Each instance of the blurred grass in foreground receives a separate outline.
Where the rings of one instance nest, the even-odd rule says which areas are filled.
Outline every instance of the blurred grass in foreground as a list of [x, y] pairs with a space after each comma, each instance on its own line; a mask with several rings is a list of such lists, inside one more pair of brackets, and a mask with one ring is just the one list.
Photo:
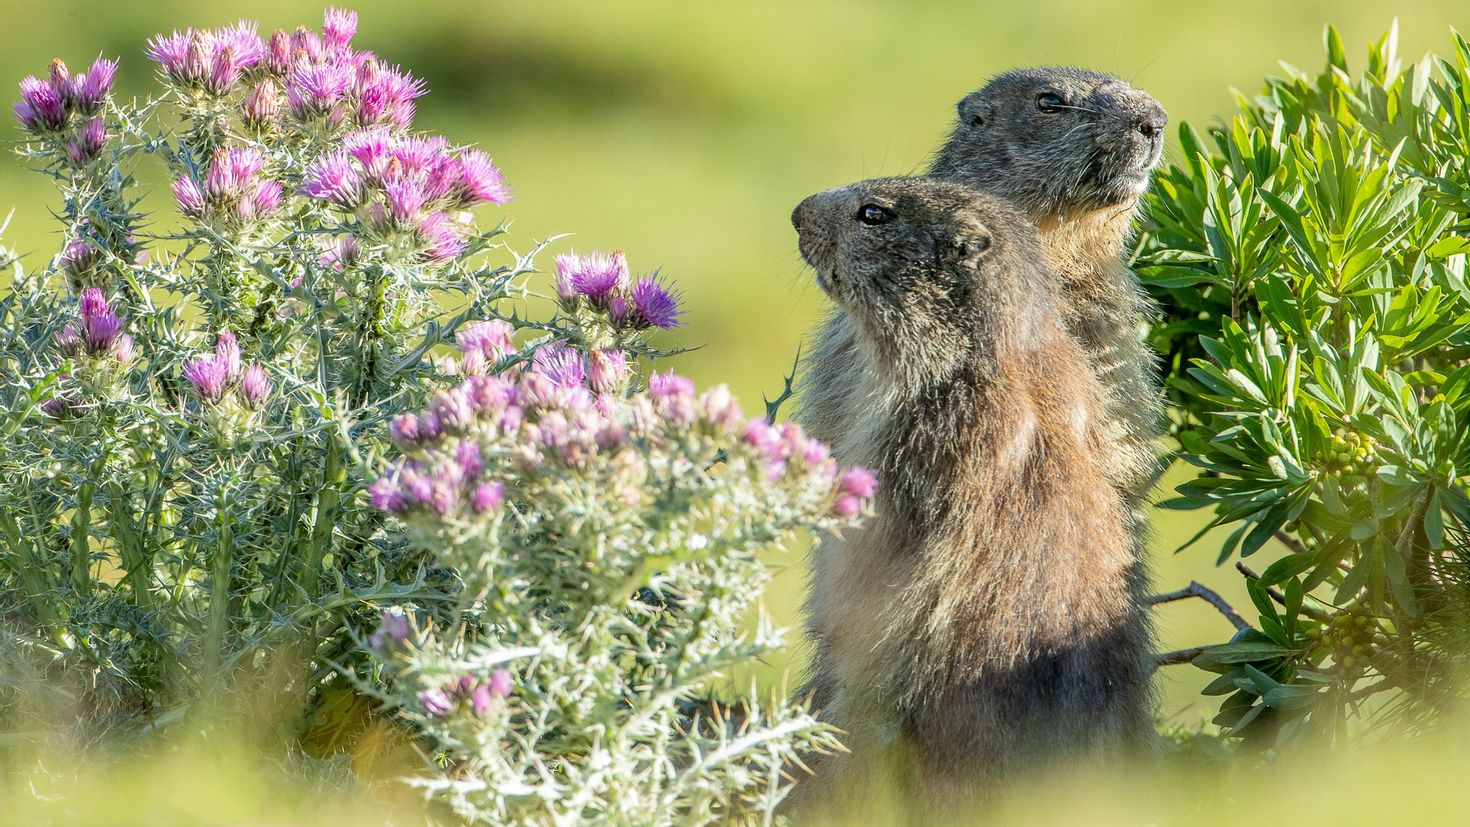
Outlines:
[[[1464, 823], [1461, 781], [1470, 771], [1470, 751], [1463, 749], [1469, 734], [1462, 720], [1431, 738], [1331, 753], [1305, 749], [1255, 766], [1206, 757], [1209, 748], [1188, 748], [1155, 764], [1080, 768], [1017, 782], [1004, 791], [993, 806], [969, 808], [954, 823], [1000, 827], [1051, 824], [1103, 827], [1146, 824], [1203, 827], [1294, 821], [1313, 824], [1374, 825], [1447, 825]], [[0, 823], [7, 825], [74, 825], [78, 827], [149, 825], [274, 825], [278, 827], [424, 824], [427, 817], [410, 791], [389, 781], [405, 765], [381, 761], [369, 772], [376, 782], [354, 781], [346, 757], [333, 762], [298, 757], [285, 766], [264, 764], [247, 739], [212, 730], [208, 737], [185, 737], [171, 748], [99, 763], [58, 751], [0, 764]], [[863, 805], [863, 818], [835, 822], [809, 818], [802, 823], [879, 825], [902, 822], [904, 811], [879, 793]]]

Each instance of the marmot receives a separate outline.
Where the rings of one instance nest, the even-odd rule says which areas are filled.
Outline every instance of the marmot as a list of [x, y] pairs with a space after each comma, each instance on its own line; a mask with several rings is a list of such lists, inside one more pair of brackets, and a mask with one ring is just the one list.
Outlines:
[[[958, 102], [958, 122], [931, 165], [929, 176], [969, 184], [1013, 200], [1036, 226], [1044, 259], [1061, 279], [1056, 305], [1090, 372], [1103, 388], [1103, 465], [1113, 485], [1129, 499], [1134, 562], [1130, 574], [1134, 599], [1141, 607], [1148, 597], [1144, 500], [1160, 468], [1151, 446], [1162, 426], [1163, 410], [1155, 357], [1142, 340], [1142, 329], [1153, 310], [1123, 258], [1140, 197], [1159, 158], [1167, 115], [1155, 99], [1111, 75], [1066, 68], [1038, 68], [1008, 71]], [[873, 389], [856, 356], [858, 334], [851, 316], [837, 311], [824, 323], [803, 369], [798, 417], [811, 434], [829, 443], [843, 462], [868, 450], [871, 436], [854, 425], [873, 402]], [[818, 548], [807, 606], [808, 632], [814, 644], [810, 691], [817, 709], [828, 703], [825, 634], [814, 612], [828, 586], [820, 574], [820, 558], [838, 551]], [[1140, 610], [1136, 618], [1141, 634], [1148, 634], [1147, 617]]]
[[[1062, 311], [1068, 329], [1081, 344], [1088, 363], [1107, 391], [1107, 416], [1118, 432], [1110, 442], [1108, 468], [1114, 480], [1139, 503], [1157, 476], [1158, 464], [1152, 445], [1163, 424], [1163, 408], [1156, 359], [1142, 339], [1142, 329], [1153, 310], [1123, 258], [1140, 198], [1160, 160], [1167, 113], [1155, 99], [1112, 75], [1070, 68], [1030, 68], [1006, 72], [958, 102], [958, 123], [932, 163], [929, 176], [970, 184], [1019, 204], [1038, 228], [1043, 253], [1062, 281]], [[804, 371], [799, 419], [814, 436], [835, 445], [849, 441], [848, 417], [862, 406], [863, 389], [847, 372], [831, 368], [846, 363], [855, 334], [847, 316], [834, 313], [819, 332], [809, 364], [825, 363], [827, 371]]]
[[995, 776], [1053, 756], [1130, 743], [1152, 730], [1148, 685], [1153, 666], [1149, 637], [1133, 592], [1131, 528], [1125, 496], [1109, 480], [1104, 392], [1065, 326], [1054, 281], [1028, 216], [1004, 200], [963, 185], [920, 177], [862, 182], [809, 197], [793, 213], [802, 254], [854, 333], [850, 351], [819, 353], [807, 369], [814, 376], [842, 374], [863, 389], [844, 416], [845, 433], [836, 440], [840, 461], [878, 468], [880, 487], [871, 521], [819, 553], [807, 609], [822, 652], [813, 681], [821, 716], [842, 729], [853, 755], [817, 761], [815, 777], [796, 784], [798, 808], [840, 790], [848, 803], [867, 786], [868, 773], [889, 756], [903, 756], [930, 802], [968, 793]]

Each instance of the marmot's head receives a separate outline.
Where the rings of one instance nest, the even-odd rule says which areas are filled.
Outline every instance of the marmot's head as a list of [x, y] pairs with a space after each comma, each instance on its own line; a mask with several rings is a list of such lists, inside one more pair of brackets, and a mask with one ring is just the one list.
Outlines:
[[977, 346], [987, 352], [1023, 343], [1050, 308], [1050, 274], [1043, 263], [1035, 231], [1029, 220], [1006, 200], [963, 185], [927, 178], [892, 178], [866, 181], [817, 193], [801, 202], [792, 214], [803, 258], [815, 269], [819, 286], [857, 321], [863, 336], [907, 370], [945, 371]]
[[1070, 68], [1027, 68], [1005, 72], [958, 103], [958, 123], [933, 164], [933, 174], [968, 183], [1012, 199], [1036, 219], [1050, 215], [1072, 214], [1104, 208], [1134, 205], [1147, 186], [1151, 173], [1160, 161], [1167, 113], [1153, 97], [1112, 75]]

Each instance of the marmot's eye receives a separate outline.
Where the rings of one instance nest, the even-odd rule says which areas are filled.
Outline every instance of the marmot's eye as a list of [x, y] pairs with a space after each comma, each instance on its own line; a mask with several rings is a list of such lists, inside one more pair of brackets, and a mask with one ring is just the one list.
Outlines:
[[876, 204], [866, 204], [859, 208], [856, 218], [863, 223], [870, 225], [878, 225], [886, 223], [892, 220], [894, 216], [893, 211]]
[[1039, 110], [1045, 113], [1052, 114], [1062, 111], [1066, 106], [1065, 102], [1061, 96], [1053, 93], [1045, 93], [1037, 96], [1037, 106]]

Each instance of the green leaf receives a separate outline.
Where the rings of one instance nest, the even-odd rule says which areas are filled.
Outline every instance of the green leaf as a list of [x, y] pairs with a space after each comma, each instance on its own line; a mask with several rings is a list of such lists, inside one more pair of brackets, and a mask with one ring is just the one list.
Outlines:
[[1243, 542], [1239, 552], [1241, 557], [1247, 557], [1259, 550], [1275, 533], [1286, 522], [1289, 506], [1287, 502], [1283, 501], [1277, 504], [1267, 511], [1255, 528], [1251, 530]]
[[1234, 643], [1221, 644], [1204, 648], [1203, 654], [1221, 663], [1249, 663], [1285, 657], [1293, 653], [1291, 649], [1272, 643], [1243, 641]]
[[1262, 586], [1275, 586], [1312, 568], [1316, 562], [1316, 555], [1305, 553], [1292, 553], [1274, 562], [1263, 571], [1259, 581]]

